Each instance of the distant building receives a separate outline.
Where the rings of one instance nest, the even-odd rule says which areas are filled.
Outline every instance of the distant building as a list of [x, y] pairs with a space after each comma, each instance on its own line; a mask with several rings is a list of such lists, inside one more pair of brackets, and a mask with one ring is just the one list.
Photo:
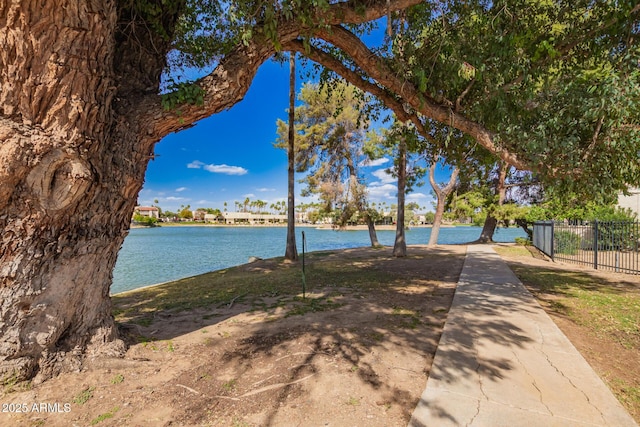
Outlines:
[[137, 206], [134, 210], [134, 215], [138, 214], [139, 215], [158, 219], [159, 217], [159, 210], [157, 207]]
[[208, 213], [204, 215], [204, 221], [207, 223], [217, 223], [222, 221], [224, 219], [223, 218], [217, 215]]
[[206, 212], [207, 211], [201, 210], [195, 210], [193, 211], [192, 212], [192, 219], [195, 221], [200, 221], [205, 220]]
[[230, 225], [241, 224], [252, 225], [286, 223], [287, 221], [287, 215], [260, 214], [256, 214], [243, 212], [224, 212], [223, 215], [226, 224]]
[[618, 206], [625, 209], [629, 209], [637, 215], [638, 219], [640, 219], [640, 188], [630, 188], [628, 191], [629, 195], [620, 194], [618, 198]]

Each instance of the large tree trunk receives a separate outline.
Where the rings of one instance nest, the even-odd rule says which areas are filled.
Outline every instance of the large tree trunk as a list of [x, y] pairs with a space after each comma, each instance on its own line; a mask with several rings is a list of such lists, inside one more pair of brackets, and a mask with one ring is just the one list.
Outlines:
[[120, 355], [126, 347], [118, 338], [108, 295], [117, 254], [127, 232], [137, 193], [141, 188], [152, 142], [139, 137], [135, 130], [135, 122], [122, 123], [114, 110], [116, 76], [112, 67], [116, 53], [113, 39], [117, 23], [117, 12], [112, 1], [87, 4], [32, 1], [0, 8], [0, 20], [5, 26], [0, 29], [0, 82], [2, 86], [0, 98], [0, 201], [2, 240], [0, 255], [0, 377], [45, 379], [62, 370], [79, 368], [81, 355]]
[[375, 228], [375, 224], [368, 212], [365, 210], [363, 213], [368, 229], [371, 245], [373, 247], [379, 247], [381, 246], [377, 237], [376, 229]]
[[447, 197], [454, 190], [459, 172], [459, 168], [454, 168], [448, 184], [441, 189], [435, 180], [435, 170], [437, 163], [437, 158], [431, 165], [429, 171], [429, 181], [436, 195], [436, 210], [430, 236], [428, 243], [428, 246], [433, 246], [437, 245], [438, 238], [445, 207]]
[[[62, 370], [78, 369], [84, 356], [121, 355], [126, 347], [118, 338], [108, 294], [118, 251], [126, 235], [153, 146], [162, 137], [234, 105], [243, 98], [259, 66], [275, 53], [275, 45], [260, 33], [225, 56], [213, 72], [197, 83], [204, 91], [204, 105], [183, 105], [177, 113], [164, 110], [157, 90], [171, 44], [171, 35], [184, 1], [168, 2], [149, 0], [144, 3], [162, 5], [162, 16], [153, 23], [145, 22], [140, 11], [130, 10], [141, 2], [50, 0], [46, 1], [26, 0], [9, 2], [0, 0], [0, 177], [0, 225], [2, 244], [0, 251], [0, 382], [8, 377], [45, 379]], [[321, 11], [329, 24], [365, 22], [419, 2], [414, 0], [378, 1], [361, 14], [353, 4], [339, 3]], [[277, 35], [284, 45], [307, 29], [294, 20], [283, 20]], [[163, 25], [162, 36], [150, 28]]]
[[288, 158], [288, 215], [285, 259], [293, 261], [298, 259], [295, 235], [295, 53], [291, 51], [290, 57], [289, 103], [288, 146], [287, 154]]
[[533, 241], [533, 230], [528, 226], [530, 225], [525, 219], [521, 218], [517, 218], [515, 221], [517, 225], [523, 229], [526, 233], [529, 241]]
[[493, 213], [488, 213], [483, 226], [480, 236], [477, 241], [477, 243], [493, 243], [493, 236], [497, 227], [497, 219], [491, 214]]
[[[492, 243], [494, 234], [497, 227], [498, 221], [494, 215], [492, 210], [490, 209], [485, 220], [480, 236], [476, 242], [479, 243]], [[500, 163], [499, 170], [499, 174], [495, 190], [498, 197], [497, 206], [502, 206], [506, 197], [506, 187], [505, 182], [509, 166], [504, 163]]]
[[398, 202], [397, 211], [396, 233], [393, 251], [393, 255], [397, 257], [405, 257], [407, 249], [406, 247], [405, 228], [405, 197], [406, 185], [407, 149], [404, 137], [402, 137], [399, 142], [398, 175], [398, 181], [397, 186], [398, 190], [397, 197]]

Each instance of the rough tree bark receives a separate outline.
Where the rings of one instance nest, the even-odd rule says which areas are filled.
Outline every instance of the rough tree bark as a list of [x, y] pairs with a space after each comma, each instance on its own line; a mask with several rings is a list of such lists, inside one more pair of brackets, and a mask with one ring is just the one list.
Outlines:
[[437, 164], [437, 159], [432, 162], [432, 163], [429, 169], [429, 181], [436, 195], [436, 208], [433, 225], [432, 225], [430, 237], [428, 242], [428, 246], [433, 246], [437, 245], [439, 234], [441, 224], [445, 208], [446, 199], [455, 187], [458, 175], [459, 175], [459, 168], [454, 168], [449, 181], [444, 187], [440, 188], [440, 187], [435, 180], [435, 168]]
[[[45, 380], [63, 370], [78, 369], [85, 356], [120, 355], [125, 350], [112, 316], [109, 290], [117, 254], [124, 239], [154, 144], [167, 134], [192, 125], [196, 121], [230, 107], [243, 98], [259, 66], [276, 52], [272, 42], [258, 35], [246, 45], [240, 45], [224, 57], [214, 71], [197, 83], [205, 91], [204, 106], [183, 106], [179, 114], [163, 111], [158, 89], [171, 41], [154, 33], [139, 15], [126, 8], [136, 2], [47, 0], [0, 1], [0, 173], [0, 224], [2, 244], [0, 251], [0, 378]], [[421, 0], [373, 0], [363, 14], [353, 2], [339, 3], [321, 11], [327, 24], [356, 23], [375, 19], [395, 10], [417, 4]], [[290, 42], [308, 29], [295, 21], [281, 21], [277, 31], [282, 44]], [[184, 2], [176, 2], [174, 11], [163, 5], [162, 25], [170, 36]]]
[[90, 356], [101, 354], [118, 355], [126, 348], [118, 339], [109, 297], [109, 288], [118, 251], [126, 234], [154, 141], [142, 132], [135, 116], [125, 120], [147, 79], [158, 79], [165, 58], [140, 54], [138, 62], [127, 62], [131, 65], [145, 65], [137, 70], [114, 66], [117, 57], [129, 59], [126, 51], [119, 51], [114, 39], [118, 26], [118, 13], [113, 2], [51, 2], [25, 1], [0, 5], [0, 84], [0, 165], [0, 227], [3, 232], [0, 252], [0, 377], [46, 379], [62, 370], [78, 368], [82, 352]]
[[405, 202], [406, 180], [407, 156], [407, 148], [405, 139], [402, 136], [399, 141], [398, 150], [398, 177], [397, 186], [398, 190], [397, 197], [397, 215], [396, 232], [393, 251], [393, 255], [397, 257], [405, 257], [407, 252], [405, 233]]
[[377, 237], [377, 233], [375, 228], [375, 224], [373, 220], [365, 208], [364, 212], [363, 213], [364, 218], [367, 225], [369, 235], [371, 244], [371, 247], [381, 247], [381, 246]]
[[[476, 241], [476, 243], [492, 243], [494, 234], [497, 226], [498, 221], [494, 215], [492, 210], [489, 210], [482, 229], [480, 236]], [[509, 168], [506, 164], [500, 162], [499, 169], [499, 174], [497, 179], [495, 191], [498, 197], [497, 206], [502, 206], [506, 197], [506, 185], [505, 185], [507, 173]]]

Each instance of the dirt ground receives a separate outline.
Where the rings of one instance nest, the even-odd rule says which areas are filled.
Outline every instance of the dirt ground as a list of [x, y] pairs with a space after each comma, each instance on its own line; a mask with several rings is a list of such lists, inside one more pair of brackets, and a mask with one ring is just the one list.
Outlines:
[[[14, 390], [1, 396], [0, 425], [5, 426], [327, 426], [406, 426], [423, 390], [464, 259], [466, 246], [447, 246], [434, 249], [411, 247], [407, 258], [398, 259], [369, 249], [342, 251], [326, 257], [362, 263], [366, 257], [384, 257], [384, 273], [392, 273], [396, 278], [392, 287], [374, 292], [356, 288], [338, 288], [328, 283], [312, 292], [331, 296], [332, 306], [299, 315], [289, 315], [286, 305], [266, 310], [251, 310], [252, 306], [240, 304], [207, 310], [199, 309], [183, 312], [160, 312], [149, 326], [124, 325], [132, 344], [125, 358], [87, 361], [81, 372], [65, 374], [24, 391]], [[247, 271], [275, 267], [267, 260], [247, 265]], [[375, 270], [380, 263], [367, 262], [364, 268]], [[141, 342], [133, 337], [152, 337]]]
[[[5, 385], [1, 398], [0, 426], [402, 426], [406, 425], [425, 386], [431, 364], [464, 259], [466, 246], [445, 246], [435, 249], [411, 246], [408, 258], [400, 259], [369, 249], [340, 251], [325, 258], [359, 265], [370, 272], [391, 273], [395, 278], [393, 285], [383, 291], [338, 287], [329, 283], [313, 290], [312, 298], [322, 296], [332, 303], [301, 315], [292, 315], [291, 307], [272, 303], [278, 298], [266, 296], [261, 307], [276, 307], [255, 310], [255, 306], [237, 303], [228, 306], [179, 312], [159, 311], [150, 325], [129, 324], [121, 325], [131, 344], [125, 358], [87, 361], [81, 372], [65, 374], [39, 385], [22, 389]], [[555, 311], [551, 302], [542, 298], [541, 303], [553, 319], [610, 387], [617, 388], [616, 378], [626, 378], [640, 385], [640, 367], [637, 350], [625, 348], [606, 336], [598, 336]], [[579, 267], [553, 263], [531, 257], [506, 257], [509, 263], [582, 271]], [[640, 288], [640, 277], [591, 271], [613, 283], [623, 283]], [[279, 267], [272, 259], [244, 266], [249, 275]]]

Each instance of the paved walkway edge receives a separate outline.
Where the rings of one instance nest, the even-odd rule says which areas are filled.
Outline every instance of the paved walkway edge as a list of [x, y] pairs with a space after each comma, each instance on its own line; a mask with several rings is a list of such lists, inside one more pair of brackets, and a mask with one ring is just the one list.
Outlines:
[[487, 245], [470, 245], [459, 281], [425, 389], [409, 423], [409, 427], [436, 426], [638, 426], [567, 338], [549, 317], [499, 256]]

